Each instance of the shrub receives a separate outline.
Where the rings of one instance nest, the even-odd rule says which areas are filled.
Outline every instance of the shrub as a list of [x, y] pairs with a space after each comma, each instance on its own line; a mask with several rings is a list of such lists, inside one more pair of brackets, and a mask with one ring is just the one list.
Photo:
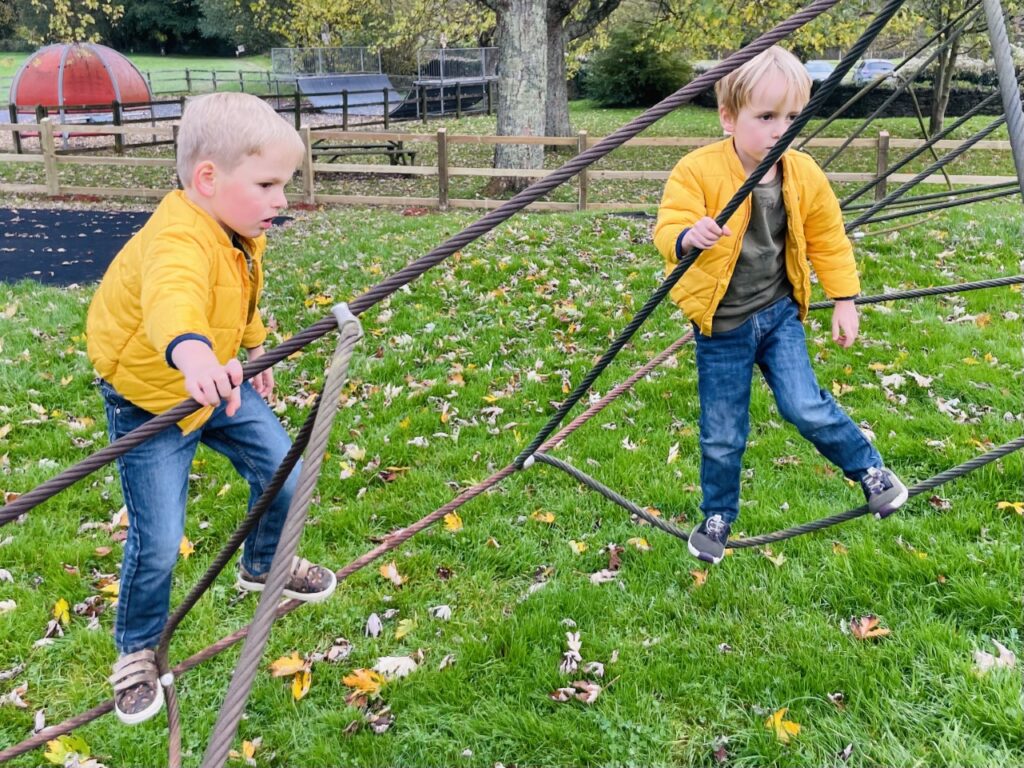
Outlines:
[[677, 52], [659, 50], [655, 42], [648, 37], [645, 28], [638, 25], [630, 25], [612, 32], [608, 46], [592, 56], [582, 71], [582, 88], [585, 95], [604, 107], [642, 107], [654, 104], [689, 81], [692, 70]]

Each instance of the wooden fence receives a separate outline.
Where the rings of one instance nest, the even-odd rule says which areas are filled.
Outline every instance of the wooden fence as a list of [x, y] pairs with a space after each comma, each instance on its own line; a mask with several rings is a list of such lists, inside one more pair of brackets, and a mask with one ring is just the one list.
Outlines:
[[[568, 147], [579, 153], [600, 140], [581, 131], [576, 137], [514, 137], [448, 134], [444, 127], [430, 133], [319, 130], [304, 126], [299, 130], [307, 149], [300, 171], [301, 191], [289, 198], [309, 204], [332, 204], [421, 206], [446, 210], [453, 208], [495, 208], [504, 200], [452, 198], [449, 194], [450, 180], [457, 176], [541, 178], [551, 173], [551, 169], [515, 170], [452, 165], [449, 150], [454, 145], [538, 144]], [[169, 188], [83, 186], [61, 183], [60, 168], [77, 165], [174, 168], [173, 157], [140, 157], [79, 154], [57, 149], [57, 138], [66, 135], [143, 135], [172, 141], [174, 128], [170, 125], [101, 125], [55, 124], [48, 118], [35, 125], [0, 123], [0, 132], [38, 134], [41, 152], [0, 154], [0, 163], [43, 165], [45, 184], [0, 183], [0, 193], [40, 194], [52, 197], [72, 195], [160, 198]], [[323, 142], [386, 142], [434, 144], [437, 160], [429, 165], [318, 162], [314, 147]], [[348, 173], [436, 177], [436, 193], [428, 197], [333, 194], [316, 190], [316, 177]], [[540, 201], [529, 206], [535, 210], [595, 210], [651, 207], [651, 203], [603, 203], [590, 200], [589, 185], [593, 180], [666, 181], [670, 172], [666, 170], [583, 170], [577, 177], [575, 202]], [[894, 148], [910, 149], [922, 146], [921, 140], [891, 138], [883, 131], [877, 137], [852, 140], [850, 147], [874, 150], [878, 170], [889, 166], [888, 152]], [[624, 144], [628, 147], [654, 147], [688, 149], [714, 143], [718, 138], [668, 137], [636, 137]], [[947, 177], [952, 184], [987, 184], [1017, 181], [1015, 176], [957, 174]], [[827, 173], [832, 182], [869, 182], [876, 174], [862, 172]], [[1010, 151], [1009, 141], [988, 140], [976, 143], [975, 149]], [[836, 138], [822, 138], [809, 141], [809, 147], [837, 147], [847, 140]], [[912, 173], [894, 173], [887, 182], [902, 183], [915, 177]], [[960, 141], [936, 141], [936, 150], [955, 149]], [[946, 177], [936, 174], [925, 179], [923, 183], [946, 184]], [[875, 186], [876, 197], [884, 196], [886, 181]]]

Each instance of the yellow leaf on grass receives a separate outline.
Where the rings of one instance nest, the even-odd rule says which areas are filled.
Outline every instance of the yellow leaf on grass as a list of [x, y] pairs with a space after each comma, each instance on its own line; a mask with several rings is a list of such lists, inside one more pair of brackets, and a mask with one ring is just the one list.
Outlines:
[[370, 696], [376, 695], [386, 680], [380, 674], [373, 670], [364, 668], [354, 670], [350, 675], [345, 676], [342, 681], [347, 686]]
[[966, 365], [970, 366], [979, 364], [979, 360], [975, 357], [966, 357], [961, 360]]
[[100, 592], [111, 598], [117, 598], [119, 595], [119, 590], [120, 584], [119, 580], [116, 580], [100, 588]]
[[463, 523], [461, 518], [456, 512], [452, 512], [445, 515], [443, 519], [446, 530], [453, 533], [460, 531], [463, 527]]
[[851, 632], [857, 639], [863, 640], [875, 637], [887, 636], [891, 633], [890, 629], [878, 626], [880, 622], [879, 618], [873, 615], [867, 615], [856, 619], [851, 617], [849, 624]]
[[708, 576], [708, 570], [698, 570], [691, 570], [690, 573], [694, 580], [694, 588], [699, 588], [705, 584]]
[[586, 551], [588, 547], [587, 543], [582, 541], [570, 540], [569, 542], [569, 546], [572, 552], [577, 555], [581, 554]]
[[838, 541], [834, 541], [832, 549], [834, 554], [839, 555], [844, 555], [848, 554], [848, 549], [845, 545]]
[[297, 654], [294, 650], [290, 656], [282, 656], [270, 664], [270, 670], [273, 677], [284, 677], [296, 674], [309, 668], [308, 662]]
[[70, 735], [62, 735], [46, 743], [47, 750], [43, 757], [51, 763], [62, 766], [72, 763], [77, 765], [89, 758], [91, 753], [91, 749], [84, 739], [78, 736]]
[[13, 428], [11, 424], [5, 424], [0, 427], [0, 439], [5, 438], [10, 432]]
[[651, 551], [651, 546], [645, 538], [641, 537], [632, 537], [627, 540], [627, 544], [640, 551]]
[[1011, 509], [1019, 515], [1024, 516], [1024, 501], [1009, 502], [1007, 501], [999, 501], [996, 506], [998, 510], [1007, 509]]
[[798, 723], [783, 719], [788, 711], [788, 707], [783, 707], [777, 711], [765, 721], [765, 725], [766, 729], [774, 731], [776, 737], [782, 744], [788, 744], [792, 738], [799, 734], [801, 727]]
[[187, 536], [183, 536], [179, 545], [179, 553], [183, 559], [188, 559], [189, 556], [194, 553], [195, 548], [192, 542], [188, 538]]
[[308, 669], [304, 669], [295, 674], [292, 681], [291, 689], [294, 701], [301, 700], [308, 692], [311, 685], [311, 671]]
[[530, 519], [550, 525], [554, 522], [555, 516], [553, 513], [540, 510], [536, 510], [530, 515]]
[[64, 598], [60, 598], [55, 604], [52, 612], [53, 618], [62, 624], [67, 625], [69, 621], [69, 603]]
[[407, 635], [416, 627], [416, 623], [414, 619], [401, 619], [398, 623], [395, 633], [395, 639], [399, 640]]

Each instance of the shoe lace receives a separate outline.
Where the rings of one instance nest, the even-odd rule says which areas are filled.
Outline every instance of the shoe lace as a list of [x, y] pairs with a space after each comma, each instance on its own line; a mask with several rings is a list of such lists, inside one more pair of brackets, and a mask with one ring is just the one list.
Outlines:
[[707, 519], [706, 524], [706, 530], [708, 535], [717, 539], [721, 539], [727, 530], [727, 525], [723, 519], [719, 515], [715, 515]]
[[863, 481], [864, 485], [868, 491], [872, 495], [883, 492], [891, 486], [885, 473], [873, 467], [868, 469]]

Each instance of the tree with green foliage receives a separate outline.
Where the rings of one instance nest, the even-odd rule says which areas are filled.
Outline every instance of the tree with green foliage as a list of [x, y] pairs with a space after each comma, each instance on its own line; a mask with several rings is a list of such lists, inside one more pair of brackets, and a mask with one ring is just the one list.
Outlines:
[[189, 52], [202, 45], [203, 39], [200, 29], [200, 10], [198, 0], [135, 0], [126, 6], [124, 15], [112, 30], [111, 39], [115, 47], [122, 49], [159, 52]]
[[653, 42], [651, 31], [634, 23], [618, 28], [611, 33], [608, 45], [593, 56], [585, 72], [585, 94], [604, 107], [623, 107], [650, 106], [690, 81], [692, 70], [679, 52], [661, 49]]
[[0, 0], [0, 40], [9, 39], [14, 35], [17, 26], [18, 16], [15, 0]]
[[26, 30], [29, 41], [35, 44], [61, 42], [100, 42], [108, 37], [110, 29], [124, 14], [124, 5], [106, 0], [30, 0], [22, 9], [21, 20]]

